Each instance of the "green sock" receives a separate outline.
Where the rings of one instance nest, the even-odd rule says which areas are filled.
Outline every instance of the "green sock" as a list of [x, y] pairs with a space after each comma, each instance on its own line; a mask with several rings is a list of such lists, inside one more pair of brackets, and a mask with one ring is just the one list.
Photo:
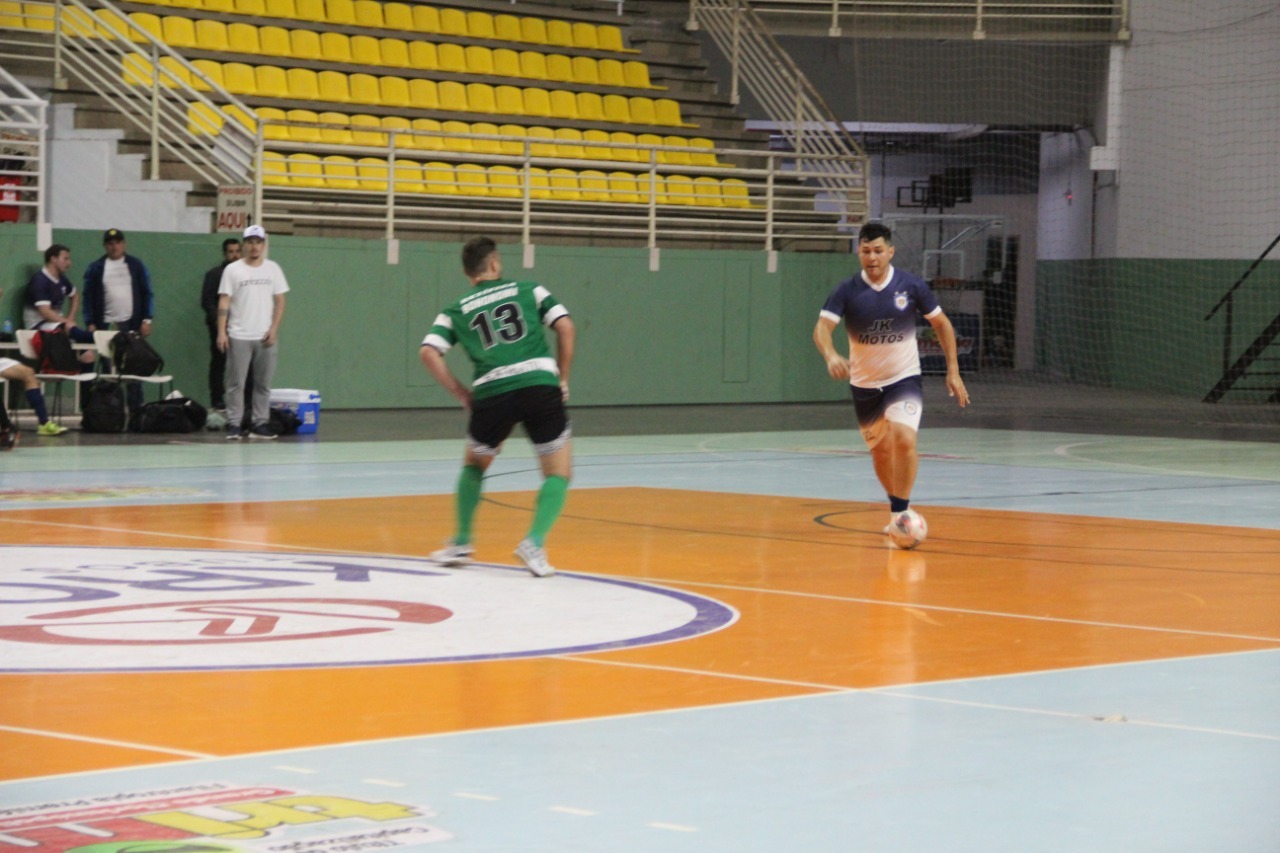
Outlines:
[[455, 544], [470, 544], [472, 535], [472, 523], [481, 497], [483, 474], [483, 468], [471, 465], [464, 465], [458, 479], [455, 499], [456, 521], [456, 533], [454, 539]]
[[543, 547], [547, 535], [562, 511], [566, 499], [569, 482], [567, 478], [553, 474], [545, 479], [540, 489], [536, 500], [534, 518], [528, 536], [539, 547]]

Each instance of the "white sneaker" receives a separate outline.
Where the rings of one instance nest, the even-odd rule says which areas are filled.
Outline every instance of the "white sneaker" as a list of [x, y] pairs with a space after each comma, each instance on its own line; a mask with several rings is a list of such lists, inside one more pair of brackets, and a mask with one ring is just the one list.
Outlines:
[[468, 564], [473, 561], [474, 547], [469, 544], [457, 544], [450, 542], [445, 547], [430, 554], [428, 559], [439, 564], [447, 566], [454, 566]]
[[532, 574], [537, 577], [547, 577], [555, 574], [556, 569], [548, 563], [545, 549], [536, 545], [531, 539], [525, 539], [519, 543], [514, 553], [525, 565]]

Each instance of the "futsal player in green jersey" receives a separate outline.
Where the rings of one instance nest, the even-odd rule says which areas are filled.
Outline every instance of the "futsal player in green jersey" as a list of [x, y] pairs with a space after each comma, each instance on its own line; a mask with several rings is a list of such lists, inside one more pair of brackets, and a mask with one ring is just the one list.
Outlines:
[[[447, 566], [472, 562], [472, 522], [481, 497], [483, 475], [518, 422], [523, 424], [536, 452], [544, 480], [537, 496], [531, 528], [514, 552], [534, 576], [545, 577], [555, 573], [546, 556], [545, 539], [564, 506], [571, 472], [571, 429], [565, 405], [569, 395], [568, 379], [574, 353], [575, 327], [567, 311], [543, 286], [503, 277], [500, 254], [493, 239], [478, 236], [464, 244], [461, 265], [473, 288], [439, 313], [420, 347], [420, 358], [430, 375], [470, 411], [465, 455], [456, 493], [456, 529], [453, 539], [429, 558]], [[445, 364], [444, 356], [455, 345], [460, 343], [476, 370], [469, 390]], [[557, 342], [555, 357], [551, 355], [543, 328], [554, 331]]]

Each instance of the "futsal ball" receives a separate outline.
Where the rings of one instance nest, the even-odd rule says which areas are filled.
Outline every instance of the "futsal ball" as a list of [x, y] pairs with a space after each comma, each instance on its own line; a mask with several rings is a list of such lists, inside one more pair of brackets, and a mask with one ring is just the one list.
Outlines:
[[888, 534], [891, 540], [896, 546], [905, 550], [913, 549], [923, 542], [927, 536], [927, 524], [923, 516], [913, 510], [909, 509], [894, 516], [888, 528]]

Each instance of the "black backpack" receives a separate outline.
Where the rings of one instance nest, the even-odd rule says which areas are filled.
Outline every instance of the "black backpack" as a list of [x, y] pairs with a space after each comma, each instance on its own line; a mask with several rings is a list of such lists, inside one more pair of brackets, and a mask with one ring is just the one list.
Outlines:
[[111, 350], [116, 371], [121, 375], [150, 376], [158, 374], [164, 368], [164, 360], [148, 342], [137, 331], [121, 331], [112, 339]]
[[53, 330], [37, 330], [33, 338], [32, 344], [37, 356], [36, 369], [38, 373], [49, 374], [76, 374], [80, 372], [80, 364], [73, 349], [71, 340], [63, 328], [60, 326]]
[[96, 380], [89, 383], [83, 392], [81, 406], [82, 415], [81, 428], [84, 432], [119, 433], [125, 430], [127, 421], [124, 392], [119, 382], [104, 380]]

